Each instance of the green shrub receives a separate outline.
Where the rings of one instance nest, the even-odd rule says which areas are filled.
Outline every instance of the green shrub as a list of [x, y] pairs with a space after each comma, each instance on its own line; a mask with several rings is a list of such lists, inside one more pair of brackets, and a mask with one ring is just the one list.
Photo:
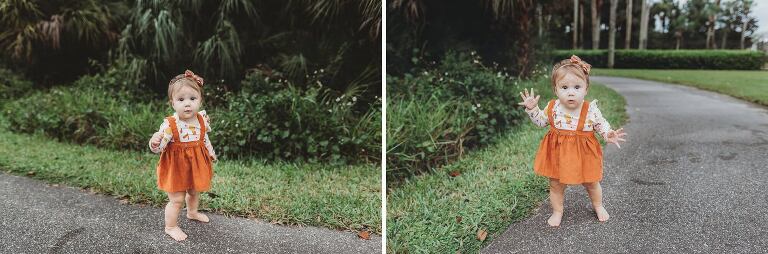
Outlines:
[[299, 88], [283, 80], [274, 80], [264, 76], [259, 72], [253, 72], [246, 77], [242, 84], [243, 90], [229, 97], [226, 108], [219, 110], [218, 115], [212, 116], [216, 134], [212, 139], [219, 144], [219, 149], [224, 156], [237, 157], [255, 155], [269, 158], [323, 160], [351, 162], [356, 161], [378, 161], [380, 157], [381, 105], [377, 100], [373, 105], [366, 106], [367, 112], [359, 113], [354, 110], [362, 91], [354, 90], [336, 96], [317, 81], [305, 88]]
[[[736, 50], [617, 50], [615, 57], [615, 68], [640, 69], [705, 69], [760, 70], [766, 61], [766, 55], [762, 52], [758, 51]], [[607, 67], [607, 62], [608, 50], [557, 50], [553, 56], [552, 62], [569, 58], [573, 53], [594, 66], [593, 67], [603, 68]]]
[[387, 156], [388, 174], [391, 179], [400, 179], [443, 164], [460, 156], [466, 148], [470, 148], [491, 143], [501, 132], [518, 123], [525, 113], [517, 107], [518, 93], [521, 89], [520, 83], [504, 73], [482, 65], [479, 57], [475, 54], [460, 54], [449, 52], [438, 66], [417, 70], [400, 77], [387, 76], [388, 102], [388, 141]]
[[71, 141], [77, 143], [89, 143], [116, 149], [132, 149], [137, 150], [146, 149], [146, 142], [162, 121], [163, 114], [162, 105], [156, 104], [144, 104], [131, 99], [131, 95], [124, 93], [119, 93], [88, 86], [74, 86], [72, 87], [56, 87], [44, 92], [37, 92], [27, 97], [10, 102], [5, 105], [3, 112], [8, 120], [11, 130], [27, 133], [40, 132], [57, 139]]
[[[203, 107], [211, 117], [213, 130], [211, 137], [214, 146], [222, 157], [238, 158], [248, 156], [268, 158], [322, 160], [341, 162], [379, 162], [381, 150], [381, 103], [378, 98], [368, 105], [364, 105], [360, 96], [364, 91], [360, 89], [352, 89], [343, 94], [337, 94], [322, 86], [318, 80], [314, 80], [306, 87], [298, 87], [281, 80], [271, 80], [258, 72], [253, 72], [243, 83], [243, 89], [236, 93], [206, 90], [206, 103]], [[41, 132], [58, 140], [93, 144], [103, 147], [146, 151], [148, 140], [161, 124], [164, 117], [173, 114], [164, 97], [159, 100], [151, 95], [140, 82], [141, 78], [130, 66], [141, 68], [142, 61], [127, 61], [123, 59], [115, 62], [112, 68], [100, 74], [82, 77], [69, 87], [55, 87], [47, 91], [40, 91], [23, 98], [11, 101], [2, 108], [11, 130], [28, 133]]]
[[32, 92], [33, 86], [32, 82], [24, 79], [20, 76], [7, 69], [0, 68], [0, 104], [12, 99], [23, 97], [23, 96]]

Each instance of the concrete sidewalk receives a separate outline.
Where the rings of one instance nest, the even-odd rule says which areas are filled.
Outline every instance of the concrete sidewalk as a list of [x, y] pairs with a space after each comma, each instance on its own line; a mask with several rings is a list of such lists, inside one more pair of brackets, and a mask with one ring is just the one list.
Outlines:
[[208, 225], [186, 219], [182, 214], [179, 220], [180, 226], [189, 236], [186, 241], [176, 242], [163, 233], [163, 210], [158, 208], [122, 204], [113, 197], [91, 194], [72, 187], [54, 187], [37, 180], [0, 173], [0, 210], [3, 216], [0, 226], [0, 245], [3, 253], [219, 253], [380, 253], [382, 241], [379, 236], [372, 236], [370, 240], [362, 240], [353, 232], [346, 232], [314, 227], [287, 227], [238, 217], [232, 218], [208, 213], [211, 220]]
[[607, 223], [598, 222], [582, 186], [570, 186], [566, 193], [565, 214], [560, 228], [551, 228], [545, 223], [552, 210], [547, 200], [530, 219], [511, 225], [481, 252], [487, 253], [768, 253], [768, 227], [765, 220], [768, 216], [768, 131], [768, 109], [727, 96], [683, 86], [635, 79], [608, 77], [592, 77], [593, 81], [605, 84], [626, 97], [629, 122], [625, 127], [628, 142], [618, 149], [613, 144], [606, 147], [604, 155], [604, 202], [611, 218]]

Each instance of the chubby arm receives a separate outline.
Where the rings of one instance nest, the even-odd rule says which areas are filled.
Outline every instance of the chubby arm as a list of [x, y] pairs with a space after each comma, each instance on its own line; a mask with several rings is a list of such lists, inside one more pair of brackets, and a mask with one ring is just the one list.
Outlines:
[[590, 104], [590, 113], [593, 118], [594, 116], [594, 130], [599, 132], [606, 142], [615, 144], [619, 148], [621, 148], [619, 143], [627, 141], [623, 137], [628, 134], [623, 131], [623, 127], [617, 130], [612, 130], [610, 125], [605, 119], [602, 115], [596, 104], [597, 99]]
[[206, 132], [204, 135], [204, 144], [211, 158], [215, 161], [217, 161], [217, 156], [210, 140], [209, 135], [208, 133], [211, 132], [210, 122], [210, 118], [205, 111], [201, 111], [200, 113], [203, 117], [205, 126], [206, 128]]
[[167, 120], [164, 120], [163, 124], [160, 125], [159, 131], [155, 133], [149, 142], [149, 146], [150, 150], [154, 153], [159, 153], [163, 152], [167, 145], [171, 140], [173, 135], [171, 130], [170, 125]]
[[608, 122], [603, 116], [597, 105], [597, 100], [593, 100], [590, 104], [589, 110], [588, 115], [589, 113], [588, 119], [594, 119], [593, 128], [596, 131], [605, 139], [607, 139], [607, 134], [613, 131], [610, 124]]
[[549, 124], [548, 117], [546, 113], [547, 105], [543, 110], [538, 107], [538, 104], [535, 108], [528, 110], [530, 109], [525, 109], [525, 111], [528, 115], [532, 122], [536, 125], [540, 127], [545, 127]]
[[538, 103], [540, 95], [536, 96], [533, 90], [524, 89], [520, 94], [522, 101], [517, 105], [521, 105], [525, 107], [525, 110], [529, 117], [533, 122], [535, 124], [540, 127], [544, 127], [548, 125], [548, 118], [544, 110], [542, 110], [538, 107]]

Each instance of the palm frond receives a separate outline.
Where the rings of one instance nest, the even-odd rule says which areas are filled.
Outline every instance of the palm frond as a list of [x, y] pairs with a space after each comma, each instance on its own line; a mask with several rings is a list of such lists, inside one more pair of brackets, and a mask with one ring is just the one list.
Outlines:
[[378, 39], [381, 33], [381, 0], [365, 0], [360, 2], [359, 6], [363, 17], [363, 21], [360, 27], [360, 30], [363, 30], [367, 28], [370, 37], [374, 40]]

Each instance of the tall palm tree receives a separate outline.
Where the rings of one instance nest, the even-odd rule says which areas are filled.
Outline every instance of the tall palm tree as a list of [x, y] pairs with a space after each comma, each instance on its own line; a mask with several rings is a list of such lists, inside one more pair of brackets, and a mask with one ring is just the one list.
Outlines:
[[613, 68], [614, 66], [615, 45], [616, 25], [616, 18], [617, 0], [610, 0], [610, 6], [609, 27], [609, 31], [608, 46], [609, 50], [608, 63], [608, 68]]
[[632, 30], [632, 0], [627, 0], [626, 7], [626, 13], [625, 40], [625, 44], [624, 49], [629, 49], [631, 44]]

